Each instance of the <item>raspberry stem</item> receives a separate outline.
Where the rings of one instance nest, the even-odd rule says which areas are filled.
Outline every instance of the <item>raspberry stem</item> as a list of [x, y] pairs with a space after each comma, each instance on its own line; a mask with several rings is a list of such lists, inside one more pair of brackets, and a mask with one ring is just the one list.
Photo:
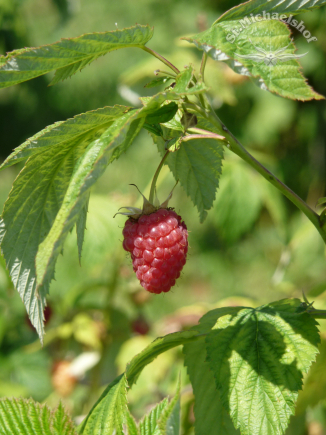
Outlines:
[[151, 186], [150, 190], [149, 201], [152, 204], [154, 204], [154, 198], [156, 186], [156, 183], [160, 172], [167, 157], [169, 153], [167, 150], [161, 161], [154, 175]]

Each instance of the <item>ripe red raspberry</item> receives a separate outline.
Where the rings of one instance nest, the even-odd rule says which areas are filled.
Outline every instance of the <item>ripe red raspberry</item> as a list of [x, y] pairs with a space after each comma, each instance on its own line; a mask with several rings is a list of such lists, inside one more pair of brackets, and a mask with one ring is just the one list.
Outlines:
[[186, 257], [188, 249], [188, 235], [187, 228], [181, 217], [171, 209], [160, 209], [150, 214], [143, 214], [137, 219], [130, 217], [126, 222], [123, 231], [124, 239], [123, 244], [123, 248], [131, 253], [133, 268], [140, 283], [147, 291], [158, 294], [162, 292], [167, 292], [175, 285], [175, 281], [180, 275], [182, 269], [186, 262]]

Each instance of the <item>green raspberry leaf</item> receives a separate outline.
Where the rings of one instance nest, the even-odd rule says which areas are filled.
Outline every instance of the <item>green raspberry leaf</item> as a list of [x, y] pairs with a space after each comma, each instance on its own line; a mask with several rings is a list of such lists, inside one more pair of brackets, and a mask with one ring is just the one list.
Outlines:
[[[4, 163], [2, 167], [7, 167], [14, 163], [28, 158], [26, 165], [17, 178], [6, 202], [0, 222], [0, 241], [1, 249], [13, 282], [23, 301], [31, 321], [42, 340], [45, 300], [49, 287], [49, 281], [37, 288], [35, 260], [40, 244], [47, 238], [54, 223], [58, 218], [58, 213], [62, 208], [68, 189], [77, 191], [78, 185], [71, 185], [74, 175], [81, 168], [83, 156], [87, 147], [93, 148], [101, 136], [113, 122], [116, 118], [120, 119], [124, 116], [130, 117], [133, 113], [127, 108], [121, 106], [101, 109], [80, 115], [65, 122], [51, 126], [29, 140], [15, 150]], [[74, 208], [74, 217], [68, 230], [78, 221], [77, 227], [79, 254], [81, 250], [86, 216], [86, 205], [89, 193], [85, 191], [78, 209]], [[63, 240], [61, 237], [59, 252], [61, 252]]]
[[140, 435], [140, 432], [135, 420], [128, 410], [125, 416], [126, 424], [128, 431], [128, 435]]
[[127, 383], [125, 375], [121, 375], [112, 382], [105, 390], [88, 415], [79, 427], [78, 430], [79, 435], [110, 434], [123, 435], [123, 425], [125, 417], [128, 413], [127, 402]]
[[162, 84], [166, 84], [173, 79], [170, 77], [163, 76], [158, 78], [157, 78], [147, 83], [144, 87], [147, 88], [151, 88], [162, 85]]
[[204, 51], [215, 60], [225, 62], [237, 73], [253, 78], [255, 83], [261, 88], [286, 98], [295, 99], [303, 101], [314, 99], [323, 99], [324, 97], [315, 92], [307, 83], [300, 70], [300, 65], [296, 58], [304, 54], [295, 53], [296, 49], [290, 38], [290, 31], [285, 23], [274, 20], [267, 20], [251, 23], [248, 18], [241, 23], [234, 20], [220, 21], [207, 30], [190, 38], [182, 38], [194, 44], [200, 49]]
[[326, 349], [326, 341], [322, 338], [321, 344], [319, 347], [319, 354], [317, 355], [316, 362], [311, 368], [305, 380], [303, 389], [299, 394], [296, 409], [296, 415], [304, 414], [307, 407], [314, 408], [317, 404], [326, 399], [326, 373], [325, 369]]
[[49, 285], [54, 275], [55, 264], [58, 256], [62, 250], [65, 239], [72, 227], [77, 221], [79, 215], [83, 210], [87, 202], [90, 188], [103, 173], [112, 158], [112, 153], [116, 148], [120, 147], [124, 149], [128, 148], [141, 129], [145, 118], [136, 119], [139, 112], [135, 110], [129, 112], [114, 122], [98, 140], [91, 142], [76, 164], [58, 212], [47, 235], [39, 246], [36, 258], [36, 273], [37, 277], [36, 292], [43, 294], [48, 291]]
[[278, 14], [288, 16], [318, 8], [326, 4], [326, 0], [310, 0], [303, 2], [299, 0], [250, 0], [232, 8], [223, 14], [216, 20], [214, 24], [222, 21], [235, 20], [243, 18], [251, 14], [258, 15], [256, 14], [269, 13]]
[[172, 400], [170, 401], [166, 398], [158, 404], [140, 421], [139, 426], [140, 435], [179, 435], [180, 431], [180, 382], [179, 380], [176, 394]]
[[[175, 136], [177, 139], [177, 150], [170, 153], [166, 161], [175, 179], [179, 181], [185, 191], [199, 211], [200, 217], [200, 221], [203, 222], [207, 216], [207, 212], [212, 206], [215, 199], [216, 191], [219, 185], [219, 179], [222, 172], [223, 146], [218, 140], [208, 138], [206, 139], [198, 139], [184, 140], [180, 137], [180, 133], [169, 129], [165, 129], [164, 137], [167, 138]], [[153, 136], [153, 140], [157, 145], [162, 155], [165, 151], [165, 141], [157, 136]]]
[[153, 37], [153, 29], [148, 26], [136, 25], [136, 26], [120, 30], [87, 34], [74, 38], [67, 38], [53, 44], [42, 46], [36, 48], [32, 47], [13, 51], [0, 61], [0, 88], [11, 86], [45, 74], [56, 69], [56, 73], [51, 83], [52, 85], [71, 76], [99, 57], [117, 49], [129, 47], [143, 47]]
[[1, 435], [13, 434], [18, 435], [77, 435], [73, 423], [60, 402], [58, 409], [52, 410], [47, 406], [40, 404], [31, 399], [28, 400], [20, 398], [16, 398], [10, 399], [0, 399], [0, 431]]
[[95, 433], [104, 434], [111, 434], [115, 428], [117, 435], [122, 435], [121, 428], [125, 421], [131, 435], [146, 434], [151, 434], [154, 430], [156, 435], [162, 435], [166, 433], [170, 435], [178, 435], [174, 428], [178, 428], [180, 383], [178, 386], [176, 395], [170, 402], [166, 399], [155, 407], [151, 412], [140, 424], [139, 431], [127, 407], [126, 391], [127, 387], [131, 388], [146, 365], [150, 364], [158, 355], [174, 347], [196, 340], [197, 331], [185, 331], [170, 334], [157, 339], [131, 360], [127, 367], [125, 374], [121, 375], [117, 378], [108, 386], [95, 404], [86, 418], [81, 424], [78, 429], [79, 435], [92, 435]]
[[316, 321], [307, 313], [303, 309], [299, 300], [285, 300], [262, 306], [256, 309], [248, 308], [239, 309], [235, 314], [233, 309], [221, 316], [218, 309], [210, 312], [210, 320], [215, 313], [217, 320], [206, 338], [207, 360], [215, 378], [216, 386], [219, 388], [223, 405], [229, 412], [235, 426], [240, 429], [242, 435], [280, 435], [284, 433], [288, 425], [290, 417], [293, 413], [299, 390], [302, 386], [302, 375], [307, 372], [318, 351], [319, 336]]
[[165, 123], [171, 120], [175, 115], [178, 109], [178, 105], [174, 102], [171, 102], [165, 105], [164, 105], [156, 111], [152, 113], [149, 114], [146, 118], [146, 122], [150, 124], [154, 124]]
[[103, 132], [112, 124], [114, 120], [120, 117], [132, 109], [130, 107], [117, 105], [113, 107], [106, 107], [80, 114], [68, 120], [57, 122], [45, 128], [27, 140], [13, 151], [8, 158], [4, 161], [0, 167], [1, 170], [21, 161], [27, 160], [30, 157], [43, 152], [48, 152], [50, 147], [64, 147], [69, 149], [78, 145], [79, 143], [84, 142], [86, 145], [95, 139], [100, 137]]
[[[195, 433], [209, 435], [240, 435], [239, 430], [236, 430], [227, 411], [222, 403], [220, 393], [216, 386], [213, 373], [210, 369], [209, 364], [206, 360], [207, 356], [205, 337], [204, 335], [200, 340], [184, 345], [183, 350], [185, 358], [184, 362], [192, 385], [195, 398], [194, 410], [195, 418]], [[191, 329], [203, 334], [213, 327], [216, 321], [215, 315], [207, 328], [206, 324], [209, 313], [200, 320], [201, 324], [192, 328]]]
[[168, 403], [169, 403], [167, 398], [165, 398], [152, 409], [149, 414], [145, 415], [139, 424], [140, 435], [154, 435], [155, 431], [158, 427], [158, 422], [164, 410], [168, 405]]
[[81, 263], [82, 247], [83, 246], [85, 230], [86, 230], [86, 223], [88, 210], [89, 200], [89, 194], [88, 197], [77, 219], [76, 226], [77, 242], [79, 261], [80, 265]]
[[[38, 133], [15, 150], [3, 164], [2, 168], [27, 159], [25, 166], [15, 181], [11, 192], [6, 202], [0, 222], [0, 246], [14, 285], [20, 294], [32, 323], [36, 329], [42, 342], [44, 331], [43, 314], [50, 283], [54, 276], [54, 271], [57, 258], [62, 251], [67, 234], [77, 224], [77, 237], [79, 256], [81, 252], [86, 219], [89, 190], [110, 163], [119, 158], [121, 154], [127, 150], [144, 125], [146, 118], [157, 111], [168, 102], [182, 98], [183, 94], [172, 91], [160, 93], [146, 100], [146, 104], [141, 108], [132, 110], [123, 106], [109, 107], [86, 113], [64, 122], [57, 123]], [[175, 102], [168, 107], [175, 110]]]
[[176, 83], [173, 89], [174, 92], [183, 94], [183, 93], [188, 95], [195, 94], [207, 91], [207, 88], [203, 82], [199, 82], [195, 84], [193, 80], [193, 67], [190, 65], [184, 70], [179, 73], [176, 78]]
[[180, 435], [180, 390], [181, 386], [180, 377], [178, 379], [177, 390], [175, 395], [172, 400], [168, 402], [166, 408], [165, 406], [163, 410], [158, 421], [158, 430], [159, 428], [158, 435]]

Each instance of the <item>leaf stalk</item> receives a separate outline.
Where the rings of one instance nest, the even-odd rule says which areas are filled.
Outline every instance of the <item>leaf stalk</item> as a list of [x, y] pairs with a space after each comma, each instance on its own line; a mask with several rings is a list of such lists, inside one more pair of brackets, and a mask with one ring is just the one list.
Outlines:
[[181, 73], [180, 72], [177, 67], [176, 67], [170, 62], [161, 55], [153, 50], [149, 48], [146, 46], [141, 46], [140, 48], [147, 52], [158, 59], [171, 69], [177, 74]]

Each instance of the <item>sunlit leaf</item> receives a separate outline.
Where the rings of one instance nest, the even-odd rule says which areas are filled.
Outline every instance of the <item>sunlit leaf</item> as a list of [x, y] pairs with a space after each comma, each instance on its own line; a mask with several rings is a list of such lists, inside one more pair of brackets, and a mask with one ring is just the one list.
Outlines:
[[0, 399], [0, 431], [1, 435], [13, 434], [16, 435], [77, 435], [70, 417], [66, 413], [61, 403], [56, 410], [52, 411], [45, 405], [42, 405], [30, 399], [9, 399]]
[[128, 410], [125, 417], [126, 419], [126, 424], [128, 432], [127, 431], [128, 435], [140, 435], [139, 429], [134, 419]]
[[[205, 333], [214, 326], [217, 319], [217, 315], [211, 316], [209, 313], [200, 320], [200, 324], [193, 327], [192, 329], [203, 335], [201, 339], [195, 342], [184, 345], [183, 350], [185, 358], [185, 364], [192, 386], [195, 398], [194, 412], [195, 416], [195, 434], [216, 435], [239, 435], [239, 430], [235, 429], [228, 412], [223, 405], [221, 400], [220, 393], [216, 385], [213, 372], [210, 369], [207, 359], [207, 355], [205, 339]], [[219, 311], [220, 317], [230, 309], [226, 308]], [[235, 315], [239, 308], [233, 308]]]
[[316, 355], [319, 338], [315, 320], [301, 308], [300, 300], [284, 300], [260, 307], [256, 309], [248, 308], [242, 308], [235, 314], [231, 308], [229, 313], [220, 317], [219, 310], [215, 310], [218, 319], [206, 339], [207, 359], [215, 378], [216, 384], [220, 391], [223, 405], [229, 412], [236, 427], [240, 428], [242, 435], [278, 435], [283, 434], [289, 422], [290, 417], [294, 412], [298, 391], [302, 386], [303, 374], [307, 372]]
[[155, 340], [141, 352], [132, 359], [128, 365], [126, 372], [128, 383], [130, 387], [136, 382], [140, 374], [144, 367], [152, 362], [157, 356], [166, 351], [180, 345], [196, 340], [198, 333], [195, 331], [183, 331], [170, 334], [163, 337], [160, 337]]
[[[214, 139], [196, 139], [185, 141], [181, 139], [181, 143], [177, 151], [170, 154], [166, 161], [176, 180], [179, 180], [185, 191], [199, 211], [200, 217], [200, 221], [203, 222], [207, 215], [207, 211], [211, 208], [215, 199], [216, 191], [219, 185], [219, 179], [222, 172], [223, 146], [220, 142]], [[152, 136], [155, 142], [156, 142], [161, 153], [165, 152], [165, 141], [161, 138]], [[174, 133], [170, 131], [167, 134]]]
[[50, 147], [55, 147], [58, 151], [60, 146], [69, 149], [75, 147], [82, 142], [86, 144], [99, 137], [113, 121], [129, 111], [132, 108], [124, 106], [115, 106], [113, 107], [106, 107], [80, 114], [70, 119], [52, 124], [39, 132], [27, 140], [13, 151], [0, 167], [0, 169], [3, 169], [37, 154], [44, 152], [48, 152]]
[[270, 13], [288, 16], [293, 15], [320, 7], [326, 3], [326, 0], [310, 0], [303, 2], [299, 0], [250, 0], [232, 8], [223, 14], [216, 20], [214, 24], [218, 22], [230, 20], [235, 20], [243, 18], [252, 14], [256, 16], [265, 12], [265, 14]]
[[114, 433], [117, 435], [123, 435], [123, 425], [126, 413], [127, 413], [127, 397], [126, 399], [127, 390], [126, 375], [122, 375], [117, 378], [107, 387], [82, 424], [78, 427], [78, 433], [81, 435], [100, 435], [104, 434], [110, 435]]
[[57, 70], [51, 84], [54, 84], [71, 76], [99, 57], [111, 51], [127, 47], [142, 47], [153, 37], [153, 29], [148, 26], [135, 25], [137, 26], [124, 29], [107, 32], [86, 34], [75, 38], [63, 39], [56, 43], [34, 48], [35, 47], [17, 50], [8, 54], [5, 58], [6, 62], [2, 61], [0, 64], [0, 88], [11, 86], [31, 79], [42, 75], [50, 71]]
[[[290, 31], [284, 23], [276, 20], [266, 20], [257, 22], [240, 24], [235, 21], [230, 20], [218, 22], [207, 30], [192, 37], [182, 38], [195, 44], [199, 49], [204, 51], [215, 60], [227, 62], [230, 67], [240, 74], [254, 78], [256, 83], [264, 90], [268, 90], [283, 97], [301, 100], [319, 99], [324, 98], [309, 87], [300, 71], [300, 65], [296, 59], [295, 47], [290, 38]], [[234, 29], [242, 28], [235, 34]]]
[[112, 151], [120, 145], [129, 146], [141, 129], [144, 118], [133, 119], [134, 112], [132, 111], [121, 117], [109, 127], [105, 133], [97, 140], [91, 143], [78, 161], [76, 165], [63, 199], [59, 210], [48, 234], [39, 247], [36, 258], [36, 264], [37, 284], [36, 291], [43, 294], [48, 291], [49, 285], [54, 275], [54, 271], [56, 260], [62, 249], [64, 241], [71, 228], [76, 222], [79, 214], [85, 206], [88, 199], [89, 189], [102, 174], [106, 168], [110, 160]]
[[84, 239], [84, 235], [86, 228], [87, 213], [88, 213], [89, 198], [88, 198], [85, 203], [77, 219], [76, 225], [77, 241], [79, 260], [80, 263], [81, 261], [82, 250]]
[[[6, 203], [0, 222], [0, 237], [1, 249], [14, 284], [22, 298], [31, 321], [43, 340], [43, 314], [50, 283], [54, 276], [54, 270], [57, 258], [62, 251], [66, 236], [77, 222], [78, 246], [80, 256], [85, 225], [86, 207], [90, 188], [101, 175], [109, 164], [127, 150], [140, 131], [147, 117], [157, 112], [166, 101], [178, 100], [189, 91], [180, 87], [180, 93], [171, 90], [162, 92], [146, 100], [145, 104], [142, 108], [131, 110], [122, 106], [101, 109], [83, 114], [65, 122], [51, 126], [33, 137], [15, 150], [4, 163], [3, 168], [16, 162], [28, 158], [25, 166], [14, 183], [13, 188]], [[175, 111], [175, 102], [170, 107]]]
[[[87, 146], [89, 151], [87, 156], [99, 148], [100, 139], [94, 139], [100, 135], [119, 113], [122, 126], [125, 119], [120, 115], [126, 111], [121, 108], [108, 108], [84, 114], [45, 132], [38, 140], [26, 142], [7, 159], [4, 165], [9, 165], [23, 158], [30, 157], [24, 168], [14, 183], [0, 220], [0, 239], [1, 249], [13, 282], [23, 301], [31, 321], [41, 337], [43, 336], [43, 311], [46, 303], [45, 299], [54, 269], [49, 270], [48, 281], [43, 285], [37, 287], [36, 279], [35, 258], [40, 245], [48, 236], [53, 224], [63, 215], [58, 213], [67, 202], [63, 201], [71, 191], [78, 192], [78, 184], [71, 184], [83, 166], [86, 158], [84, 153]], [[64, 228], [69, 232], [85, 206], [88, 198], [88, 192], [84, 191], [82, 198], [78, 204], [79, 209], [74, 208], [74, 215], [72, 221], [65, 223]], [[129, 135], [112, 142], [112, 148], [123, 144]], [[57, 255], [62, 251], [63, 236], [58, 247]], [[44, 256], [43, 261], [52, 252], [50, 248]], [[103, 140], [106, 144], [110, 137], [109, 133]], [[125, 116], [129, 119], [134, 112], [128, 112]], [[88, 183], [94, 183], [96, 178], [89, 178]], [[79, 246], [81, 250], [81, 234], [79, 230]], [[76, 204], [70, 202], [71, 208]], [[87, 165], [92, 165], [90, 159]]]

